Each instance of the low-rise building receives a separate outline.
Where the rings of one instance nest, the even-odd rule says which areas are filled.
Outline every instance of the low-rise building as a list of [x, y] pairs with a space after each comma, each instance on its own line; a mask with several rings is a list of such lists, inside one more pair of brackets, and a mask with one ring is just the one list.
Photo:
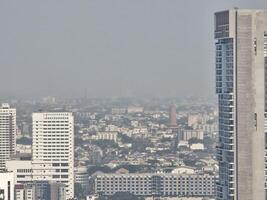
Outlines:
[[185, 141], [187, 141], [191, 139], [196, 139], [203, 140], [204, 136], [204, 132], [199, 130], [184, 130], [182, 133], [182, 137], [181, 139]]
[[185, 174], [163, 173], [159, 174], [155, 173], [139, 173], [133, 174], [100, 174], [96, 176], [95, 183], [95, 193], [108, 196], [113, 195], [117, 192], [129, 192], [135, 195], [140, 196], [162, 196], [195, 197], [201, 196], [202, 197], [210, 197], [214, 196], [215, 182], [215, 176], [208, 174]]
[[190, 147], [191, 150], [204, 150], [204, 144], [200, 143], [193, 143], [195, 144], [191, 144]]
[[117, 134], [119, 133], [115, 132], [109, 131], [111, 132], [99, 132], [95, 135], [92, 136], [92, 139], [95, 140], [110, 140], [116, 142], [117, 142]]

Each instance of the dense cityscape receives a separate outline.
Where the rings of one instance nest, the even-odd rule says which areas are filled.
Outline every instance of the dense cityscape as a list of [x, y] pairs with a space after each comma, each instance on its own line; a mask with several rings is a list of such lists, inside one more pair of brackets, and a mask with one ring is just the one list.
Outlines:
[[[239, 2], [251, 9], [229, 8], [234, 2], [202, 0], [204, 3], [191, 0], [183, 1], [135, 1], [119, 0], [107, 1], [65, 2], [64, 8], [58, 1], [38, 2], [0, 3], [1, 44], [0, 57], [0, 200], [267, 200], [267, 12], [264, 8], [265, 3], [261, 0]], [[213, 73], [207, 68], [213, 64]], [[208, 43], [213, 43], [212, 53]], [[263, 9], [253, 9], [256, 5]], [[211, 85], [214, 91], [210, 95]]]
[[[64, 100], [53, 97], [45, 97], [40, 100], [32, 101], [13, 101], [11, 105], [3, 104], [1, 108], [1, 120], [12, 120], [8, 114], [12, 113], [13, 134], [16, 139], [16, 152], [12, 152], [11, 160], [1, 167], [7, 170], [7, 175], [15, 177], [14, 187], [16, 199], [23, 199], [23, 195], [32, 195], [41, 188], [50, 188], [51, 195], [61, 194], [67, 198], [88, 199], [105, 199], [110, 198], [121, 199], [138, 197], [140, 199], [147, 199], [159, 197], [186, 197], [213, 198], [215, 193], [215, 182], [218, 172], [218, 166], [215, 156], [215, 149], [217, 134], [217, 126], [218, 112], [215, 104], [208, 104], [200, 99], [189, 98], [182, 101], [152, 99], [148, 100], [119, 99], [90, 99]], [[61, 121], [46, 121], [49, 115], [59, 119], [61, 115], [67, 116], [67, 121], [62, 121], [63, 125], [70, 126], [65, 131], [61, 131]], [[61, 134], [58, 143], [56, 139], [58, 135], [45, 133], [53, 133], [68, 134], [64, 140]], [[62, 167], [64, 156], [60, 154], [66, 154], [68, 166]], [[66, 188], [60, 184], [56, 182], [65, 183]], [[41, 192], [41, 195], [47, 195], [47, 192]], [[54, 145], [49, 140], [56, 141]], [[68, 145], [62, 145], [66, 140]], [[11, 175], [10, 171], [16, 172]], [[5, 159], [0, 162], [5, 163]]]

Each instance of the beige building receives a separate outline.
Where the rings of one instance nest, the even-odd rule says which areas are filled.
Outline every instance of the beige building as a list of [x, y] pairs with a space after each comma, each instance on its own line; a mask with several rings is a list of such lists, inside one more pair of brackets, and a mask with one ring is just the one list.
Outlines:
[[118, 132], [112, 131], [108, 131], [106, 132], [97, 132], [97, 134], [92, 136], [92, 139], [95, 140], [110, 140], [115, 142], [116, 144], [117, 142], [117, 138]]
[[204, 138], [204, 132], [199, 130], [183, 130], [182, 133], [182, 140], [187, 141], [194, 138], [195, 139], [203, 140]]

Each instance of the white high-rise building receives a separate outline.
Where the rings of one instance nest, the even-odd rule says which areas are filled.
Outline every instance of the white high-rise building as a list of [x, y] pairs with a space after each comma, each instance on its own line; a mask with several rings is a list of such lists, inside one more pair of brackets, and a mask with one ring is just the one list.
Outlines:
[[217, 200], [265, 200], [267, 195], [266, 191], [267, 187], [266, 181], [267, 177], [266, 169], [267, 127], [263, 124], [266, 122], [267, 104], [267, 11], [263, 10], [243, 10], [235, 9], [215, 13], [215, 29], [216, 49], [216, 91], [218, 95], [219, 113], [219, 141], [217, 149], [217, 157], [219, 164], [219, 178], [217, 190]]
[[5, 165], [6, 161], [10, 159], [13, 154], [14, 156], [16, 149], [16, 109], [12, 108], [7, 104], [2, 104], [2, 106], [0, 106], [0, 171], [2, 171], [5, 169]]
[[14, 173], [12, 172], [0, 172], [0, 199], [9, 200], [14, 200], [14, 184], [15, 186], [14, 177]]
[[69, 199], [74, 197], [74, 118], [72, 113], [66, 112], [51, 112], [49, 113], [33, 113], [32, 117], [33, 129], [33, 138], [32, 151], [33, 155], [32, 159], [33, 171], [33, 180], [45, 180], [54, 182], [58, 182], [62, 183], [66, 185], [66, 198]]

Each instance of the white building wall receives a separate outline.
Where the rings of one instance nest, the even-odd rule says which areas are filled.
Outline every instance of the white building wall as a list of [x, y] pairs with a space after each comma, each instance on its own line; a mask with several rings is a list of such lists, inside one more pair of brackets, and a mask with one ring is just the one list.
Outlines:
[[32, 177], [33, 168], [32, 161], [30, 160], [10, 160], [6, 162], [6, 166], [8, 171], [12, 171], [14, 174], [15, 179], [15, 183], [23, 183], [33, 181], [33, 175]]
[[34, 180], [43, 180], [59, 182], [63, 183], [67, 186], [66, 191], [66, 195], [67, 199], [74, 197], [74, 119], [72, 113], [64, 112], [56, 112], [54, 113], [33, 113], [33, 144], [32, 148], [33, 156], [32, 161], [33, 167], [33, 171], [32, 175]]
[[2, 172], [4, 173], [0, 173], [0, 200], [3, 196], [4, 198], [4, 200], [14, 200], [14, 183], [15, 185], [14, 177], [14, 173], [12, 172]]
[[10, 159], [12, 155], [14, 155], [16, 151], [16, 109], [12, 108], [7, 104], [2, 104], [2, 106], [0, 106], [0, 171], [5, 169], [5, 165], [6, 161]]

